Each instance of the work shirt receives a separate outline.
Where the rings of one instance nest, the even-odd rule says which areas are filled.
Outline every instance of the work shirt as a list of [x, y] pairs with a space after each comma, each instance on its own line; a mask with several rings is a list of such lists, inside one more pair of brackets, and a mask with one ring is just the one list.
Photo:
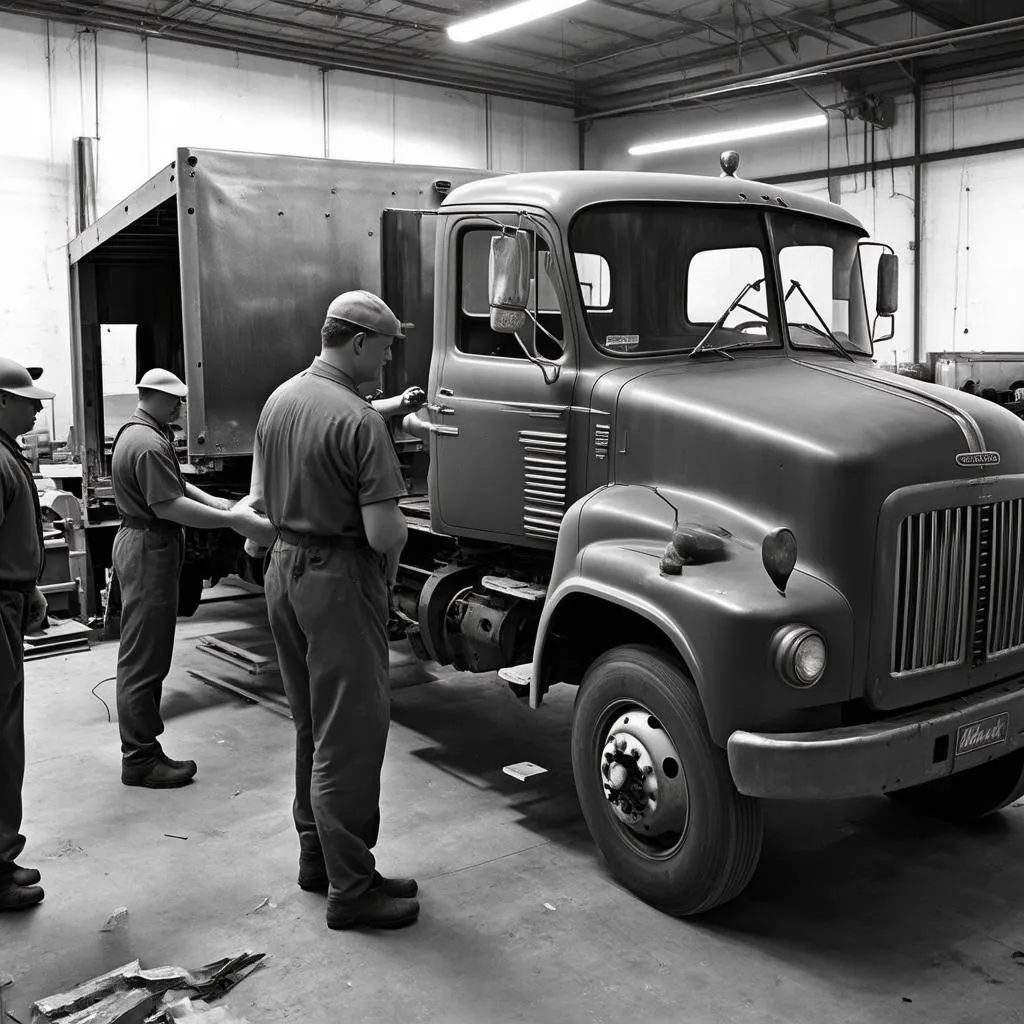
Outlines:
[[0, 590], [4, 583], [31, 584], [37, 581], [42, 572], [44, 553], [40, 507], [38, 493], [30, 466], [14, 439], [0, 430]]
[[359, 396], [353, 379], [318, 357], [309, 368], [282, 384], [268, 399], [257, 426], [255, 444], [261, 464], [265, 510], [275, 527], [302, 535], [365, 538], [360, 507], [407, 494], [398, 458], [383, 417]]
[[152, 510], [154, 504], [185, 496], [185, 485], [173, 445], [173, 435], [169, 427], [162, 425], [139, 406], [129, 421], [119, 431], [114, 444], [111, 475], [116, 508], [121, 517], [152, 522], [158, 518]]

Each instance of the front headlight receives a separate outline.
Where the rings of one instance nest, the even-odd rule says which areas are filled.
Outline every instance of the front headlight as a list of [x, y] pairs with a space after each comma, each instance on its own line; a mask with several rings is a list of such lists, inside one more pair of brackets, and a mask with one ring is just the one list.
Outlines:
[[792, 625], [780, 629], [773, 639], [775, 667], [782, 679], [791, 686], [805, 688], [815, 685], [823, 676], [827, 663], [827, 646], [822, 635], [810, 627], [801, 625]]

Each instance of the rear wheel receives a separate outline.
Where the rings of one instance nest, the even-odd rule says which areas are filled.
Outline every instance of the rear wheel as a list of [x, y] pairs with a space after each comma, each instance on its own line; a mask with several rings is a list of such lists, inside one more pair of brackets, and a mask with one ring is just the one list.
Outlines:
[[759, 801], [739, 794], [732, 781], [725, 753], [712, 741], [696, 686], [678, 664], [657, 649], [627, 645], [604, 654], [588, 670], [577, 697], [572, 733], [572, 761], [577, 792], [588, 827], [615, 877], [644, 900], [675, 916], [698, 914], [733, 899], [746, 887], [755, 869], [761, 850], [762, 820]]
[[979, 818], [1004, 808], [1024, 795], [1024, 749], [971, 769], [927, 783], [886, 794], [894, 801], [953, 820], [967, 821]]

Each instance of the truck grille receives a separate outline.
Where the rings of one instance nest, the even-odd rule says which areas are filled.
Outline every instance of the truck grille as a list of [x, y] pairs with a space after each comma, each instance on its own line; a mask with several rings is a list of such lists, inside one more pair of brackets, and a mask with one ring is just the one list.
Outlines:
[[1024, 499], [1017, 498], [991, 504], [918, 513], [904, 519], [898, 532], [896, 561], [891, 672], [896, 675], [962, 664], [968, 656], [974, 665], [1024, 647]]
[[1022, 569], [1022, 533], [1024, 529], [1024, 499], [1014, 499], [995, 504], [992, 508], [991, 558], [988, 585], [988, 615], [985, 652], [986, 656], [999, 655], [1024, 646], [1024, 588], [1020, 583]]
[[978, 512], [974, 507], [967, 506], [910, 515], [901, 523], [897, 543], [891, 673], [895, 675], [958, 664], [964, 659], [974, 571]]

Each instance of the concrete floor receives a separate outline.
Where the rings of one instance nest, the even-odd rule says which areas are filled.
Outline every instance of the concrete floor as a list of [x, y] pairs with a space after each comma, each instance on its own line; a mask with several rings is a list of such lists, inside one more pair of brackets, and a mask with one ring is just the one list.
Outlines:
[[[1024, 1022], [1024, 963], [1011, 956], [1024, 947], [1024, 805], [965, 830], [908, 815], [880, 798], [821, 805], [770, 804], [763, 860], [751, 886], [736, 902], [699, 920], [677, 921], [643, 905], [611, 880], [589, 839], [575, 799], [567, 755], [572, 692], [553, 694], [540, 712], [522, 708], [492, 676], [474, 677], [426, 669], [395, 649], [393, 723], [384, 775], [379, 863], [385, 872], [416, 875], [422, 886], [420, 923], [397, 933], [329, 932], [323, 923], [323, 899], [295, 887], [297, 845], [290, 819], [292, 733], [289, 721], [187, 677], [189, 665], [230, 674], [230, 669], [195, 649], [196, 638], [263, 622], [262, 599], [203, 605], [194, 619], [180, 621], [175, 666], [164, 693], [167, 753], [199, 761], [197, 783], [180, 791], [152, 792], [120, 786], [118, 732], [89, 688], [115, 671], [116, 644], [27, 666], [29, 757], [26, 798], [27, 863], [41, 867], [48, 898], [35, 912], [0, 918], [0, 972], [15, 976], [4, 1006], [28, 1024], [30, 1002], [137, 957], [146, 965], [196, 966], [245, 948], [268, 952], [268, 964], [228, 995], [226, 1005], [250, 1022], [616, 1022], [935, 1022]], [[546, 766], [550, 773], [521, 783], [501, 773], [502, 766], [523, 759]], [[128, 926], [107, 934], [98, 930], [121, 905], [129, 908]], [[108, 681], [98, 691], [112, 706], [114, 686]]]

